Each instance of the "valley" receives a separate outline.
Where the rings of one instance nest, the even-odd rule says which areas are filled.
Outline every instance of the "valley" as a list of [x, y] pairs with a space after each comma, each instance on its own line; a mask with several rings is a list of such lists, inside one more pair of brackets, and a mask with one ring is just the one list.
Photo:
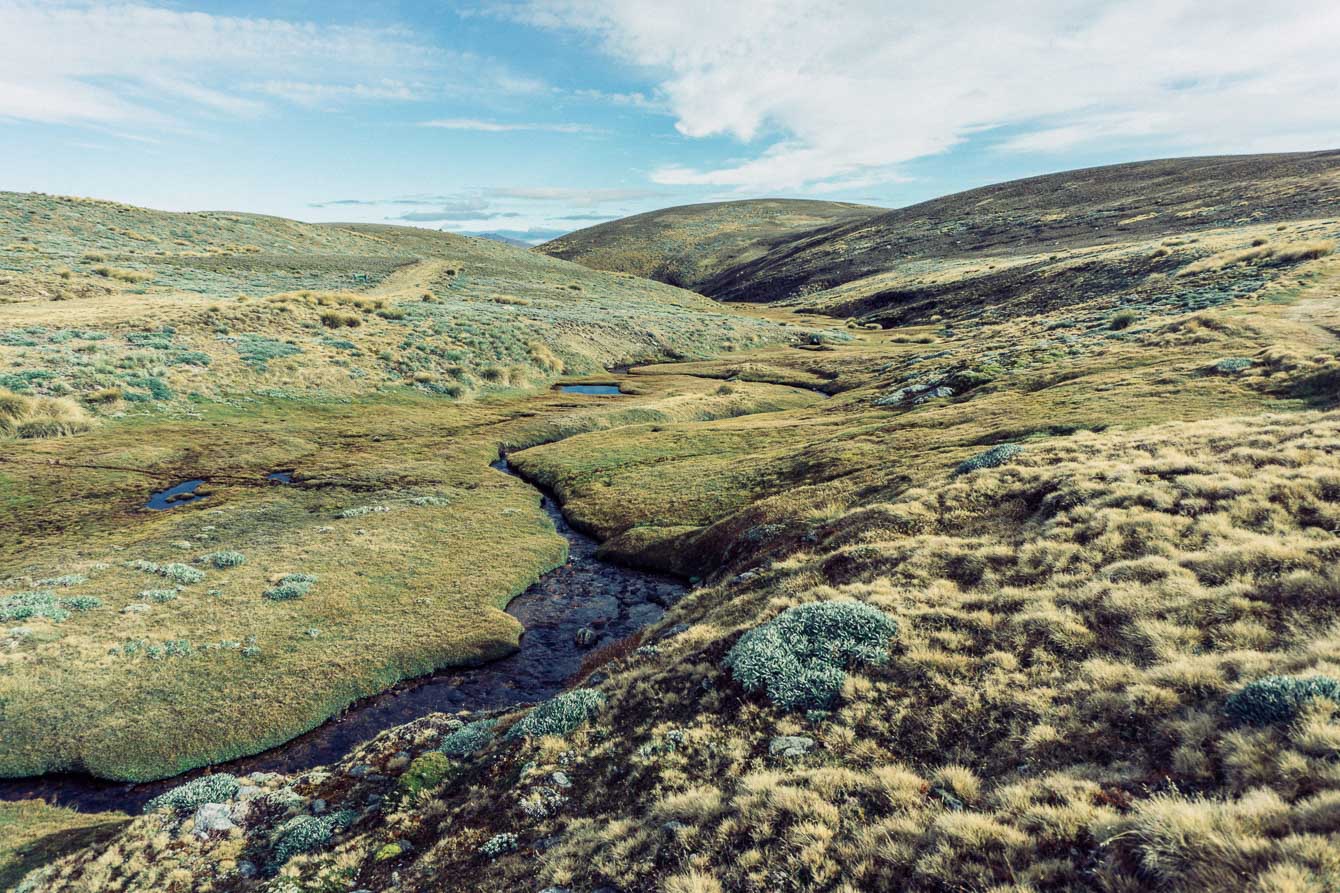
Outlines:
[[[563, 256], [395, 227], [310, 225], [239, 215], [175, 215], [45, 196], [5, 195], [0, 371], [13, 431], [0, 444], [2, 604], [0, 771], [16, 791], [62, 797], [42, 776], [149, 782], [157, 799], [87, 800], [87, 813], [26, 801], [0, 806], [26, 843], [0, 867], [36, 890], [530, 890], [711, 891], [1278, 889], [1340, 879], [1329, 851], [1340, 707], [1323, 695], [1289, 702], [1286, 720], [1244, 720], [1243, 696], [1262, 680], [1340, 677], [1335, 559], [1340, 528], [1340, 276], [1337, 153], [1144, 163], [994, 186], [902, 210], [695, 207], [564, 237]], [[193, 498], [146, 507], [152, 493], [197, 480]], [[701, 295], [628, 272], [695, 285]]]

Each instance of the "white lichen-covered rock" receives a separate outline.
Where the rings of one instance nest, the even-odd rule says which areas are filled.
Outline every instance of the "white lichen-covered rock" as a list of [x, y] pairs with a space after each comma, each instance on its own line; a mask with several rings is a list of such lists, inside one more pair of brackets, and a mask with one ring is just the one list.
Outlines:
[[803, 736], [778, 736], [771, 739], [769, 746], [769, 755], [787, 758], [798, 757], [807, 754], [814, 748], [816, 743], [814, 739]]
[[200, 806], [196, 811], [193, 817], [194, 833], [202, 837], [212, 832], [225, 832], [235, 827], [232, 812], [229, 805], [221, 803], [207, 803]]

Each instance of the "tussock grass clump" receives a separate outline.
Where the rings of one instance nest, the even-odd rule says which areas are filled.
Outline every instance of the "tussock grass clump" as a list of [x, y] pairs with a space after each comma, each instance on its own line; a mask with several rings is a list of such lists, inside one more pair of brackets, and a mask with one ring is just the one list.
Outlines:
[[68, 436], [88, 431], [92, 428], [93, 420], [84, 409], [71, 399], [62, 397], [32, 397], [5, 389], [0, 389], [0, 437], [16, 437], [20, 439], [41, 439]]
[[325, 327], [335, 329], [346, 327], [357, 327], [362, 325], [362, 319], [359, 315], [336, 310], [327, 310], [320, 315], [320, 321]]
[[145, 283], [153, 280], [156, 275], [152, 272], [125, 268], [121, 268], [104, 265], [93, 268], [93, 273], [102, 277], [134, 284]]
[[178, 812], [187, 812], [192, 811], [205, 804], [226, 802], [236, 796], [240, 786], [238, 779], [232, 774], [220, 772], [202, 776], [185, 783], [149, 800], [145, 806], [145, 812], [152, 812], [161, 809], [168, 809]]
[[1253, 243], [1252, 247], [1219, 253], [1193, 262], [1178, 271], [1179, 276], [1192, 275], [1203, 272], [1221, 270], [1230, 266], [1249, 263], [1286, 265], [1316, 259], [1330, 255], [1336, 249], [1333, 241], [1314, 241], [1293, 243], [1277, 246], [1266, 243]]
[[1139, 320], [1139, 315], [1136, 311], [1127, 309], [1119, 311], [1109, 319], [1108, 328], [1115, 331], [1123, 330], [1129, 327]]
[[1258, 726], [1292, 722], [1309, 702], [1323, 697], [1340, 707], [1340, 681], [1326, 676], [1315, 676], [1303, 678], [1290, 676], [1271, 676], [1253, 681], [1232, 695], [1224, 705], [1227, 716], [1243, 724]]
[[530, 710], [524, 717], [509, 728], [505, 736], [507, 740], [548, 735], [564, 735], [578, 728], [598, 712], [606, 704], [605, 694], [593, 689], [575, 689], [560, 694]]
[[851, 666], [883, 664], [889, 659], [888, 642], [898, 631], [897, 622], [877, 608], [855, 601], [834, 601], [805, 604], [788, 609], [772, 620], [746, 633], [727, 655], [723, 664], [743, 687], [750, 692], [765, 692], [771, 701], [784, 710], [828, 708], [835, 699]]

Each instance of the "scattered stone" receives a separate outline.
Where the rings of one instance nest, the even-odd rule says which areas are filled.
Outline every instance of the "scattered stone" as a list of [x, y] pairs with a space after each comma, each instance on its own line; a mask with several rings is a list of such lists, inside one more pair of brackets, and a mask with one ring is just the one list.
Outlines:
[[555, 771], [551, 776], [552, 781], [558, 786], [562, 788], [566, 788], [570, 787], [572, 783], [567, 774], [561, 771]]
[[200, 806], [196, 811], [193, 818], [195, 833], [202, 838], [215, 831], [227, 831], [235, 827], [229, 806], [221, 803], [207, 803]]
[[352, 777], [357, 778], [364, 778], [373, 772], [373, 767], [367, 764], [358, 764], [349, 769], [347, 774]]
[[660, 632], [656, 637], [656, 641], [659, 641], [677, 636], [685, 632], [689, 629], [689, 625], [685, 623], [677, 623]]
[[256, 876], [257, 872], [257, 867], [251, 862], [247, 860], [238, 860], [236, 864], [236, 870], [239, 876], [246, 878], [251, 878]]
[[239, 787], [237, 796], [240, 801], [247, 801], [261, 796], [266, 792], [261, 787], [253, 785], [243, 785]]
[[322, 814], [327, 808], [327, 801], [319, 798], [314, 800], [313, 800], [310, 807], [313, 814]]
[[814, 739], [803, 736], [777, 736], [770, 741], [769, 748], [770, 755], [788, 758], [803, 756], [813, 749], [816, 743]]

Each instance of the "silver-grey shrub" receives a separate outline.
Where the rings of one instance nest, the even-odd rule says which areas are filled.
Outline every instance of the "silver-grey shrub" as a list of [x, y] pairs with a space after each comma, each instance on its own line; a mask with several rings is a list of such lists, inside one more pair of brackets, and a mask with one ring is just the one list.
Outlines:
[[537, 737], [547, 735], [563, 735], [581, 726], [604, 706], [606, 699], [603, 693], [593, 689], [575, 689], [560, 694], [533, 708], [506, 732], [506, 740], [514, 740], [524, 737]]
[[785, 710], [826, 708], [833, 702], [845, 678], [846, 670], [854, 666], [883, 664], [889, 659], [888, 642], [898, 631], [897, 621], [870, 605], [853, 601], [827, 601], [792, 607], [741, 637], [723, 661], [735, 680], [750, 692], [763, 691], [778, 706]]
[[488, 744], [493, 738], [497, 719], [483, 719], [468, 724], [445, 736], [438, 750], [449, 756], [459, 758], [470, 756]]
[[1340, 682], [1333, 678], [1319, 675], [1310, 677], [1272, 676], [1255, 680], [1230, 696], [1225, 705], [1225, 712], [1237, 722], [1257, 726], [1292, 722], [1306, 705], [1314, 699], [1323, 698], [1340, 705]]
[[305, 596], [317, 578], [313, 575], [300, 573], [286, 575], [280, 579], [276, 585], [266, 590], [263, 594], [265, 598], [278, 601], [296, 599]]
[[6, 622], [26, 620], [36, 618], [45, 618], [57, 623], [70, 617], [69, 611], [51, 590], [35, 590], [18, 593], [0, 598], [0, 621]]
[[1004, 443], [990, 449], [959, 464], [954, 470], [954, 475], [957, 476], [981, 469], [998, 467], [1005, 464], [1009, 460], [1023, 452], [1023, 448], [1019, 444], [1009, 443]]
[[240, 787], [238, 780], [234, 775], [227, 773], [215, 773], [197, 778], [171, 789], [147, 802], [145, 807], [147, 813], [166, 807], [179, 812], [191, 811], [206, 803], [221, 803], [226, 802], [236, 795]]
[[206, 562], [219, 569], [224, 569], [238, 566], [244, 564], [246, 560], [244, 553], [231, 550], [221, 550], [202, 556], [202, 561]]

